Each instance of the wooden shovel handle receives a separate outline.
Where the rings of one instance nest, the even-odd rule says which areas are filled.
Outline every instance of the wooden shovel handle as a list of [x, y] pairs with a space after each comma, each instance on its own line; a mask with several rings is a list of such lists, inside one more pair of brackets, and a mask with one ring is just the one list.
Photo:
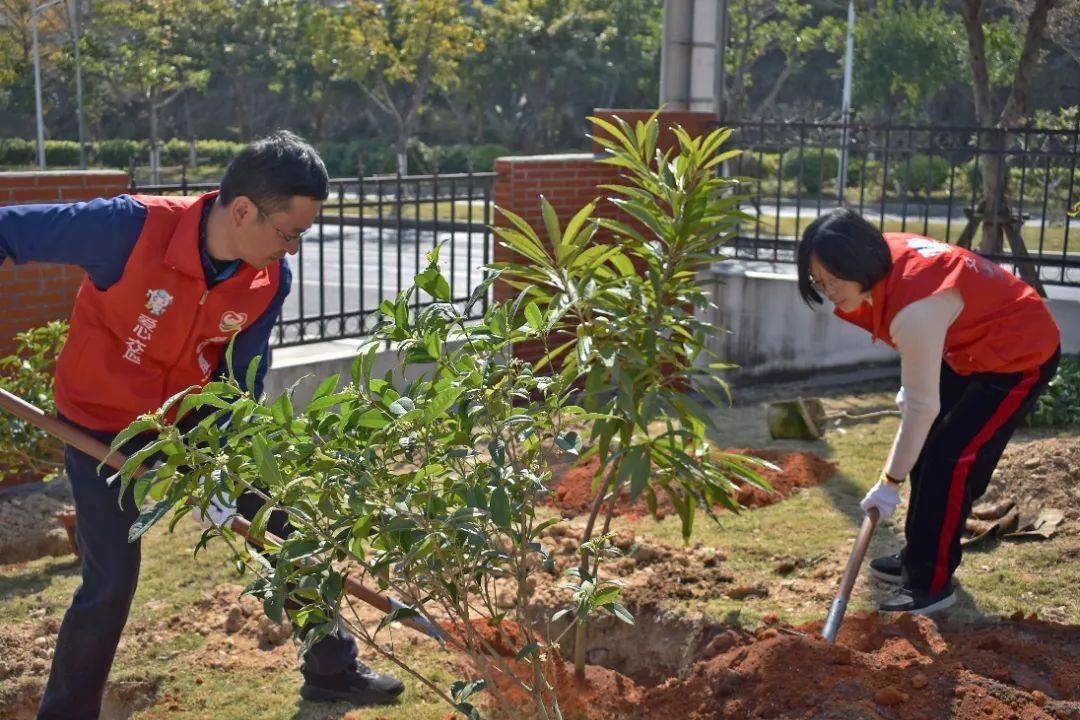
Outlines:
[[823, 635], [828, 642], [834, 642], [854, 585], [875, 527], [879, 519], [879, 512], [877, 508], [871, 507], [864, 516], [860, 530], [852, 549], [842, 578], [839, 591], [830, 609], [823, 631]]

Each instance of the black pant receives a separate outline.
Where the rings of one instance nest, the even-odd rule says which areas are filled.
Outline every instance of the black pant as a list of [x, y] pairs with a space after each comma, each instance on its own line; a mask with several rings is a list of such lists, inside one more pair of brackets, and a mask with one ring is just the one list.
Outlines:
[[[120, 505], [119, 483], [110, 486], [105, 481], [113, 472], [110, 468], [100, 475], [96, 469], [98, 461], [71, 447], [65, 447], [65, 465], [72, 489], [77, 515], [77, 540], [82, 554], [82, 583], [77, 590], [60, 626], [50, 675], [39, 708], [38, 720], [92, 720], [99, 716], [105, 685], [137, 585], [141, 558], [141, 542], [128, 543], [128, 530], [139, 515], [130, 488]], [[333, 675], [351, 666], [357, 655], [354, 640], [347, 636], [330, 636], [313, 646], [303, 658], [303, 672], [307, 675]], [[146, 442], [137, 438], [122, 449], [128, 455]], [[84, 430], [103, 442], [111, 444], [112, 434]], [[274, 526], [280, 533], [286, 528]]]
[[1041, 366], [1024, 372], [959, 375], [943, 362], [941, 371], [940, 392], [941, 408], [910, 476], [911, 488], [905, 530], [906, 544], [903, 554], [903, 580], [907, 586], [933, 593], [941, 592], [950, 581], [961, 560], [961, 535], [973, 504], [985, 492], [1006, 444], [1054, 375], [1060, 358], [1060, 350]]

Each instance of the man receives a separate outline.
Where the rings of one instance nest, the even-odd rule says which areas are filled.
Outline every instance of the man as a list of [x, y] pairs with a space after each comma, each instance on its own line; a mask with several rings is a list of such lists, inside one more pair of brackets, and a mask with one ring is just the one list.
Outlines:
[[[33, 261], [73, 264], [86, 270], [71, 317], [69, 337], [57, 363], [55, 393], [60, 416], [106, 443], [140, 415], [157, 409], [170, 395], [224, 373], [224, 351], [234, 335], [233, 366], [246, 367], [257, 355], [262, 357], [251, 391], [259, 397], [268, 364], [269, 338], [292, 282], [285, 255], [297, 253], [301, 236], [312, 224], [329, 192], [326, 169], [314, 149], [292, 133], [281, 131], [245, 147], [228, 166], [218, 191], [194, 198], [126, 196], [72, 204], [25, 205], [0, 208], [0, 265], [10, 256], [17, 264]], [[82, 554], [82, 581], [60, 627], [51, 671], [38, 714], [40, 720], [98, 718], [106, 681], [137, 584], [141, 544], [127, 542], [127, 531], [139, 513], [130, 490], [121, 500], [118, 486], [104, 482], [110, 471], [98, 474], [97, 461], [71, 447], [65, 447], [65, 462], [78, 517], [78, 541]], [[348, 635], [323, 638], [303, 657], [301, 695], [310, 700], [344, 700], [363, 705], [392, 701], [404, 688], [400, 681], [375, 673], [357, 661], [355, 641]], [[129, 454], [140, 440], [123, 449]]]

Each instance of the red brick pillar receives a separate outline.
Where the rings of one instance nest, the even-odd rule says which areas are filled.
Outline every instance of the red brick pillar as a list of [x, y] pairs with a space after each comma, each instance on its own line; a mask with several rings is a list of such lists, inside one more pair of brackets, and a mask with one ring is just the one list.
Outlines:
[[[8, 354], [14, 349], [14, 334], [56, 319], [66, 319], [70, 314], [75, 294], [84, 274], [81, 269], [70, 266], [35, 263], [16, 266], [9, 259], [0, 268], [0, 357]], [[103, 170], [99, 171], [14, 172], [0, 173], [0, 205], [67, 202], [114, 196], [127, 191], [128, 175], [120, 171]]]

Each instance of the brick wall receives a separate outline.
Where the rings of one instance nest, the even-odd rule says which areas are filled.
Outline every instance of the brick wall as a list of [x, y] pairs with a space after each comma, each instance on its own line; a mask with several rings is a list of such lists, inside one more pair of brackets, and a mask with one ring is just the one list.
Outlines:
[[[0, 268], [0, 357], [9, 354], [14, 347], [14, 334], [55, 319], [63, 319], [69, 316], [76, 291], [84, 273], [76, 267], [34, 263], [17, 266], [8, 259]], [[117, 195], [127, 190], [128, 178], [126, 173], [115, 171], [45, 171], [41, 172], [0, 172], [0, 205], [42, 202], [70, 202]]]
[[[546, 241], [539, 197], [544, 196], [553, 205], [563, 227], [585, 204], [608, 194], [600, 186], [618, 181], [622, 169], [596, 162], [603, 148], [594, 141], [593, 153], [510, 157], [499, 158], [495, 163], [494, 203], [520, 216], [536, 230], [542, 241]], [[682, 125], [692, 136], [704, 133], [714, 126], [715, 118], [711, 113], [688, 112], [663, 112], [660, 116], [661, 132], [657, 143], [661, 151], [677, 145], [677, 141], [670, 129], [672, 125]], [[595, 110], [593, 115], [610, 121], [615, 114], [631, 124], [648, 118], [652, 110], [614, 110]], [[517, 292], [503, 283], [496, 283], [492, 293], [496, 301], [510, 301]], [[627, 221], [610, 202], [600, 201], [596, 214], [602, 217], [617, 217]], [[513, 253], [500, 245], [497, 238], [493, 256], [496, 262], [514, 259]], [[540, 345], [519, 348], [519, 356], [532, 360], [539, 356]], [[496, 210], [493, 224], [500, 227], [509, 227], [510, 223]]]

